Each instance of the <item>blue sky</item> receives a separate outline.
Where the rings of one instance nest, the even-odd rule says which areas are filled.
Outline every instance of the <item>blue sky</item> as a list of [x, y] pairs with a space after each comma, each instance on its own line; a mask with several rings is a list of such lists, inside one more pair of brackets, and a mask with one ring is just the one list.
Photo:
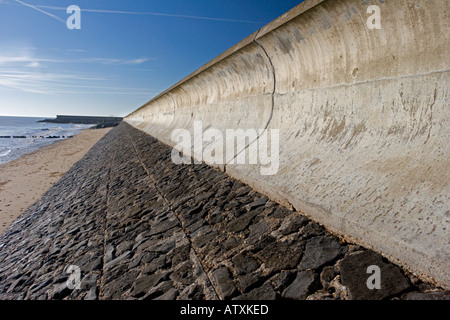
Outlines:
[[[195, 1], [181, 0], [16, 0], [0, 0], [0, 115], [33, 116], [53, 117], [58, 114], [125, 116], [152, 98], [263, 26], [297, 5], [302, 0], [199, 0]], [[81, 30], [69, 30], [65, 22], [71, 15], [65, 11], [71, 4], [81, 7]]]

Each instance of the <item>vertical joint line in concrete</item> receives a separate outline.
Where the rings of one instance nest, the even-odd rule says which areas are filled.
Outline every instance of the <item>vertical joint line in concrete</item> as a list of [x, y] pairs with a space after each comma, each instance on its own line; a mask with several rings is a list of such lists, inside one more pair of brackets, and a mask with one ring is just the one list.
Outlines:
[[[269, 62], [273, 77], [273, 87], [271, 95], [271, 113], [262, 133], [263, 133], [267, 130], [270, 123], [272, 119], [274, 111], [274, 97], [276, 90], [276, 75], [275, 68], [271, 59], [264, 47], [256, 40], [261, 30], [260, 28], [256, 33], [254, 38], [253, 41], [263, 52]], [[235, 155], [228, 163], [224, 164], [223, 170], [226, 172], [226, 166], [231, 162], [235, 160], [241, 153], [246, 151], [249, 147], [259, 139], [261, 135], [259, 133], [256, 138], [252, 141], [242, 150]]]
[[177, 104], [174, 97], [173, 98], [173, 94], [170, 92], [166, 93], [170, 96], [172, 100], [174, 105], [173, 112], [173, 119], [175, 119], [175, 116]]
[[[271, 70], [272, 70], [273, 78], [273, 89], [271, 94], [272, 104], [271, 113], [268, 121], [265, 127], [265, 129], [267, 129], [272, 119], [273, 114], [274, 110], [274, 97], [276, 90], [276, 75], [275, 68], [271, 59], [266, 50], [256, 39], [257, 38], [256, 35], [254, 40], [253, 41], [257, 46], [261, 48], [269, 62]], [[259, 35], [259, 30], [258, 33]]]

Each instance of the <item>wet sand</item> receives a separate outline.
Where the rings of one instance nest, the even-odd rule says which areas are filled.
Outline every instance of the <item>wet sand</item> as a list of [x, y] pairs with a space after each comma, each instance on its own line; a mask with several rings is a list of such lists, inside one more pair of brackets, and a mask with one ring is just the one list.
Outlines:
[[25, 155], [19, 159], [0, 165], [0, 234], [2, 234], [14, 221], [20, 214], [36, 201], [72, 167], [76, 162], [80, 160], [94, 144], [112, 129], [107, 127], [106, 129], [84, 130], [79, 134], [71, 138], [57, 142]]

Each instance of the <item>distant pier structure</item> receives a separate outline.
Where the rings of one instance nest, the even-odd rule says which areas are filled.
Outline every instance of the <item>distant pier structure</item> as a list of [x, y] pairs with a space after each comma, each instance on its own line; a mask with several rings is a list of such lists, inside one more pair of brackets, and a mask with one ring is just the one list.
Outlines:
[[62, 123], [88, 124], [95, 124], [96, 128], [111, 127], [116, 126], [122, 121], [123, 117], [115, 117], [93, 116], [85, 116], [63, 115], [57, 115], [56, 119], [45, 119], [39, 122]]

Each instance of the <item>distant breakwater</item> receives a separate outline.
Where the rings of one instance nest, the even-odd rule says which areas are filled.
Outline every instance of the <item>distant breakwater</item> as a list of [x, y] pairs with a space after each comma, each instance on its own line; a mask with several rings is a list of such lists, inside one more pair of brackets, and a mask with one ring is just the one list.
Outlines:
[[61, 123], [87, 124], [92, 124], [97, 125], [93, 128], [103, 128], [117, 126], [121, 122], [123, 118], [119, 117], [114, 117], [92, 116], [83, 116], [61, 115], [57, 115], [56, 119], [45, 119], [38, 122]]

